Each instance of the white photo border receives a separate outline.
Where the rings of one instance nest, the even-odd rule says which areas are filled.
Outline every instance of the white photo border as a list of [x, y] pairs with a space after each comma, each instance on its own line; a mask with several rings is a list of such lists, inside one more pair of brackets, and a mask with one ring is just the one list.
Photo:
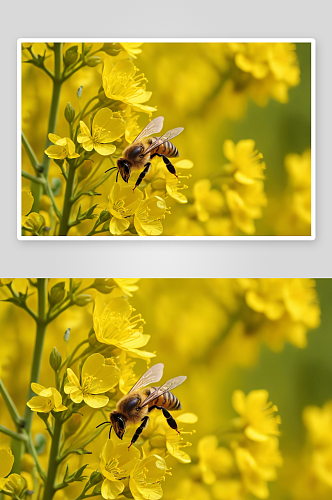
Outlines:
[[[30, 38], [18, 38], [17, 43], [17, 239], [22, 241], [51, 240], [97, 241], [104, 240], [133, 240], [138, 241], [143, 240], [183, 240], [207, 240], [240, 241], [303, 240], [316, 240], [316, 234], [316, 40], [312, 38], [143, 38], [139, 37], [131, 38]], [[22, 105], [21, 101], [22, 91], [21, 62], [21, 43], [53, 43], [55, 42], [80, 43], [84, 42], [91, 43], [137, 42], [148, 43], [251, 43], [265, 42], [282, 43], [311, 43], [311, 49], [311, 236], [305, 236], [161, 236], [98, 236], [94, 237], [88, 236], [23, 236], [21, 226], [21, 171], [22, 167], [21, 140], [21, 116]]]

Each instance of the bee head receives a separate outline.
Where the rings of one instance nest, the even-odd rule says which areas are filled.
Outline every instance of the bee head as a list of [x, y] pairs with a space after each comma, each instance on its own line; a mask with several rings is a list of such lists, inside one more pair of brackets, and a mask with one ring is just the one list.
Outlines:
[[110, 413], [110, 417], [111, 423], [118, 438], [122, 440], [126, 427], [125, 420], [124, 416], [120, 413], [116, 411], [114, 411]]
[[131, 165], [129, 161], [123, 158], [119, 158], [117, 161], [117, 167], [120, 174], [123, 180], [124, 180], [127, 184], [131, 174]]

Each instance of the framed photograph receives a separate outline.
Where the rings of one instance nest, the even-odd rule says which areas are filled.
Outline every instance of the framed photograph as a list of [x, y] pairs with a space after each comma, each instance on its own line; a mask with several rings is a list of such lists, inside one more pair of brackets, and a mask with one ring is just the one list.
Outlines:
[[17, 235], [22, 241], [37, 238], [55, 239], [172, 239], [273, 240], [283, 239], [314, 240], [315, 234], [315, 39], [89, 39], [18, 39], [18, 202]]
[[100, 500], [175, 500], [324, 500], [332, 497], [330, 474], [332, 405], [331, 394], [331, 279], [284, 278], [188, 279], [49, 278], [11, 279], [0, 279], [0, 423], [0, 491], [3, 497], [24, 500], [83, 500], [89, 498]]

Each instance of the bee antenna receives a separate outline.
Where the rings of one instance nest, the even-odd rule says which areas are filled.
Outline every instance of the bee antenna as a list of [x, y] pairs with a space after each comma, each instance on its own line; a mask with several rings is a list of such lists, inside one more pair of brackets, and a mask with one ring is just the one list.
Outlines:
[[106, 421], [96, 426], [96, 428], [100, 427], [101, 425], [108, 424], [110, 425], [110, 422]]
[[116, 178], [116, 182], [118, 182], [118, 180], [119, 170], [118, 170]]
[[111, 170], [118, 168], [116, 167], [112, 167], [110, 168], [103, 173], [106, 173]]
[[111, 437], [112, 424], [109, 431], [109, 440]]

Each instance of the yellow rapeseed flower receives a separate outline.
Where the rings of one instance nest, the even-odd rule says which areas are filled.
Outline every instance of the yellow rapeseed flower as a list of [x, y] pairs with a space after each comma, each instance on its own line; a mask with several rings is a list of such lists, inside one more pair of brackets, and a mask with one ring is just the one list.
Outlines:
[[141, 279], [139, 278], [114, 278], [114, 280], [116, 284], [122, 291], [126, 295], [132, 297], [132, 292], [138, 291], [139, 287], [135, 284]]
[[198, 444], [199, 468], [202, 475], [202, 479], [204, 483], [210, 485], [214, 483], [219, 476], [224, 476], [230, 473], [234, 467], [234, 460], [230, 451], [224, 447], [218, 447], [218, 440], [216, 436], [212, 435], [207, 435], [200, 439]]
[[260, 499], [266, 499], [269, 495], [269, 491], [267, 485], [267, 481], [272, 481], [277, 480], [276, 467], [281, 467], [283, 463], [278, 447], [279, 445], [277, 438], [270, 438], [264, 442], [249, 442], [247, 447], [239, 446], [234, 443], [234, 451], [236, 463], [240, 471], [243, 484], [246, 490], [255, 496]]
[[27, 486], [27, 482], [26, 482], [25, 478], [18, 474], [14, 473], [13, 473], [6, 478], [4, 484], [0, 483], [0, 489], [10, 496], [11, 497], [15, 499], [22, 498], [21, 495], [24, 490], [26, 490]]
[[182, 183], [181, 179], [187, 178], [191, 175], [181, 175], [180, 169], [189, 169], [193, 168], [193, 162], [189, 160], [182, 160], [173, 162], [175, 168], [178, 174], [177, 178], [167, 170], [163, 161], [161, 160], [152, 166], [148, 174], [145, 178], [150, 183], [147, 188], [149, 195], [155, 195], [164, 198], [168, 195], [174, 199], [179, 203], [187, 203], [188, 201], [186, 197], [181, 191], [189, 187]]
[[48, 134], [49, 139], [54, 145], [48, 147], [45, 153], [49, 158], [62, 160], [66, 158], [73, 159], [79, 157], [79, 154], [75, 152], [75, 144], [70, 138], [66, 137], [62, 138], [54, 134]]
[[70, 395], [71, 400], [76, 403], [80, 403], [84, 400], [87, 405], [93, 408], [100, 408], [105, 406], [108, 402], [109, 398], [103, 394], [113, 388], [118, 383], [120, 375], [120, 371], [114, 363], [107, 359], [99, 353], [95, 353], [88, 357], [84, 363], [82, 369], [80, 380], [70, 368], [67, 369], [67, 373], [69, 382], [64, 386], [65, 393]]
[[142, 500], [149, 499], [157, 500], [161, 498], [163, 494], [163, 491], [160, 483], [164, 480], [167, 469], [165, 460], [161, 457], [157, 455], [151, 455], [137, 462], [130, 474], [129, 485], [130, 490], [135, 500]]
[[236, 390], [233, 394], [232, 399], [232, 403], [235, 410], [239, 413], [240, 417], [233, 421], [237, 428], [243, 429], [246, 436], [253, 441], [262, 442], [266, 441], [272, 436], [277, 436], [281, 434], [278, 427], [281, 422], [280, 415], [275, 416], [274, 413], [278, 411], [277, 407], [268, 401], [268, 392], [265, 390], [255, 390], [250, 392], [247, 396], [240, 390]]
[[10, 449], [9, 450], [2, 448], [0, 450], [0, 489], [2, 489], [6, 483], [7, 481], [6, 477], [10, 472], [12, 468], [14, 461], [14, 457]]
[[304, 409], [303, 414], [303, 420], [306, 428], [308, 432], [309, 439], [311, 443], [318, 447], [332, 446], [332, 401], [328, 401], [322, 408], [315, 406], [308, 406]]
[[120, 187], [120, 183], [115, 183], [109, 195], [109, 210], [113, 217], [110, 222], [110, 232], [115, 235], [119, 235], [126, 231], [130, 225], [130, 221], [129, 218], [133, 216], [143, 198], [143, 193], [137, 189], [134, 191], [129, 187]]
[[138, 54], [142, 53], [142, 49], [138, 48], [142, 45], [142, 42], [123, 42], [119, 44], [127, 53], [131, 57], [136, 59]]
[[92, 126], [92, 134], [84, 122], [80, 120], [80, 126], [81, 132], [77, 138], [78, 142], [82, 144], [83, 148], [87, 151], [91, 151], [94, 150], [101, 155], [106, 156], [112, 154], [116, 150], [116, 146], [110, 143], [115, 141], [121, 137], [125, 132], [126, 124], [122, 119], [113, 116], [113, 112], [107, 108], [103, 108], [97, 112], [94, 118]]
[[234, 82], [242, 82], [243, 91], [253, 98], [257, 104], [265, 106], [270, 96], [278, 101], [284, 103], [288, 102], [288, 89], [299, 84], [300, 78], [300, 71], [297, 58], [295, 44], [289, 43], [230, 43], [224, 46], [233, 55], [235, 64], [242, 74], [233, 73]]
[[114, 346], [125, 351], [133, 357], [139, 357], [144, 359], [148, 359], [156, 355], [139, 349], [146, 345], [150, 338], [150, 335], [143, 334], [143, 329], [141, 325], [145, 323], [140, 314], [132, 315], [135, 310], [124, 298], [112, 298], [105, 307], [104, 303], [104, 299], [98, 295], [95, 298], [95, 306], [93, 316], [93, 324], [97, 340], [102, 343]]
[[153, 196], [142, 201], [141, 201], [135, 213], [134, 221], [134, 225], [137, 232], [139, 236], [156, 236], [160, 235], [163, 231], [163, 227], [161, 221], [162, 218], [164, 218], [166, 210], [167, 209], [165, 200], [157, 196]]
[[194, 184], [193, 192], [195, 200], [194, 205], [197, 215], [198, 220], [202, 222], [206, 222], [211, 216], [215, 216], [220, 215], [223, 208], [225, 204], [223, 196], [220, 191], [216, 189], [212, 189], [210, 180], [206, 179], [201, 179]]
[[33, 233], [34, 234], [39, 232], [44, 225], [45, 227], [45, 221], [44, 217], [40, 214], [36, 212], [31, 212], [29, 215], [22, 217], [22, 228], [26, 229]]
[[139, 71], [130, 60], [126, 59], [118, 61], [113, 65], [112, 59], [109, 57], [105, 57], [104, 62], [103, 74], [102, 75], [104, 92], [109, 99], [120, 101], [131, 106], [136, 111], [142, 111], [148, 113], [149, 115], [157, 109], [143, 104], [150, 99], [152, 93], [145, 90], [145, 85], [146, 79], [143, 74], [135, 75]]
[[41, 385], [36, 383], [32, 383], [31, 386], [32, 389], [38, 396], [31, 398], [27, 405], [31, 410], [36, 412], [47, 413], [52, 411], [57, 412], [63, 411], [68, 408], [62, 404], [62, 397], [60, 393], [53, 387], [46, 388]]
[[265, 178], [263, 171], [266, 167], [264, 162], [262, 162], [263, 155], [256, 150], [255, 149], [255, 142], [252, 140], [241, 140], [235, 145], [233, 141], [229, 140], [225, 140], [223, 147], [224, 155], [230, 162], [230, 164], [223, 166], [228, 172], [234, 172], [234, 179], [241, 184], [249, 185], [254, 184], [255, 180]]
[[238, 282], [247, 288], [246, 296], [246, 301], [250, 308], [257, 312], [263, 313], [268, 319], [277, 320], [281, 318], [284, 314], [288, 314], [292, 321], [304, 323], [309, 328], [315, 328], [319, 326], [320, 320], [320, 310], [317, 297], [317, 293], [315, 289], [315, 281], [311, 279], [291, 278], [287, 279], [277, 278], [261, 279], [257, 279], [241, 280]]
[[[167, 453], [171, 455], [182, 463], [191, 463], [191, 458], [188, 453], [184, 452], [183, 448], [191, 446], [190, 442], [184, 440], [183, 435], [186, 434], [192, 434], [196, 431], [184, 431], [181, 429], [181, 434], [180, 435], [170, 428], [163, 415], [159, 414], [152, 415], [150, 424], [147, 430], [147, 432], [150, 436], [148, 443], [148, 454], [153, 454], [164, 455]], [[196, 423], [198, 419], [196, 415], [192, 413], [186, 413], [175, 417], [178, 424], [184, 423], [187, 424], [191, 424]]]
[[267, 206], [267, 200], [264, 191], [263, 181], [256, 180], [254, 184], [246, 185], [238, 183], [234, 186], [234, 189], [230, 189], [224, 185], [226, 201], [230, 212], [232, 223], [236, 229], [238, 228], [246, 234], [251, 235], [255, 233], [255, 229], [254, 220], [262, 217], [262, 207]]
[[128, 477], [133, 470], [136, 464], [139, 460], [140, 454], [139, 450], [135, 446], [131, 446], [128, 450], [128, 443], [124, 443], [119, 440], [113, 431], [111, 439], [108, 439], [102, 450], [100, 460], [100, 471], [104, 478], [101, 489], [101, 495], [106, 500], [112, 500], [123, 492], [125, 485], [123, 480]]

